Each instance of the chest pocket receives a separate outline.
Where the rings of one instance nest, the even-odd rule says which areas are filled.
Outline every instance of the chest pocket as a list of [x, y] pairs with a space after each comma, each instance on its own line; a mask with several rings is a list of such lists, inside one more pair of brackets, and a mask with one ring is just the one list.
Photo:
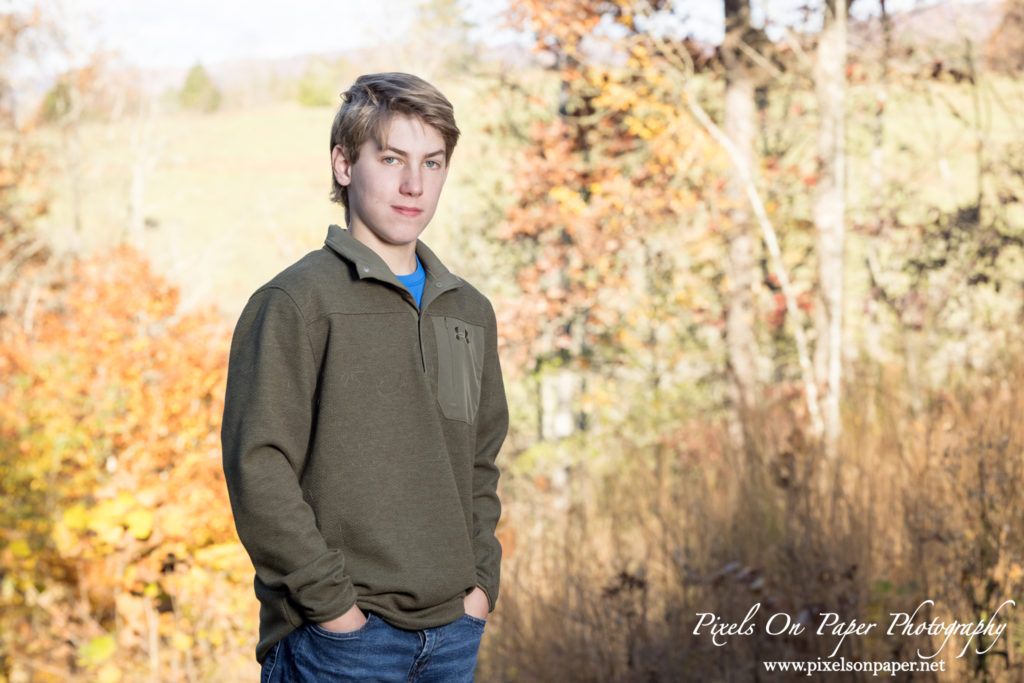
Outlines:
[[482, 376], [484, 349], [484, 328], [450, 317], [433, 317], [438, 353], [438, 401], [446, 418], [470, 423], [474, 422], [479, 404]]

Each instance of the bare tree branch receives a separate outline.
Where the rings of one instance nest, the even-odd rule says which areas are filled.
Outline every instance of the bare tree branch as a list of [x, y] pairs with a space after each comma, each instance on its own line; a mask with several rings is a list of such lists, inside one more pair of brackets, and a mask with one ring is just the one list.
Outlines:
[[786, 271], [776, 233], [748, 169], [741, 163], [739, 151], [700, 105], [689, 86], [694, 69], [690, 54], [675, 49], [663, 39], [654, 35], [649, 35], [660, 51], [684, 78], [683, 99], [690, 113], [698, 122], [728, 154], [739, 176], [758, 222], [772, 261], [772, 266], [785, 300], [787, 313], [791, 324], [804, 386], [805, 397], [814, 435], [820, 439], [824, 432], [824, 424], [820, 408], [817, 384], [810, 358], [808, 345], [802, 322], [803, 318]]

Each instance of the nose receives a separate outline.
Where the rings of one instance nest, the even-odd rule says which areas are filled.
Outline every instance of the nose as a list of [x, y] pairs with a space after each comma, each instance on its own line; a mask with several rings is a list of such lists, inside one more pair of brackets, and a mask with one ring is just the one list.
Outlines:
[[419, 167], [407, 167], [406, 171], [403, 175], [400, 191], [404, 195], [412, 197], [417, 197], [421, 195], [423, 191], [422, 172]]

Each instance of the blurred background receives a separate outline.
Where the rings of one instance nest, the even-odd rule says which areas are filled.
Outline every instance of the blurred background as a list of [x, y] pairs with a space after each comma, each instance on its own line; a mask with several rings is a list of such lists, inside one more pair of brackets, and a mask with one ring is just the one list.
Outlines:
[[[942, 635], [886, 635], [889, 613], [923, 608], [920, 621], [977, 622], [1022, 593], [1024, 314], [1024, 1], [766, 0], [401, 0], [390, 2], [5, 1], [0, 10], [0, 681], [254, 681], [257, 616], [250, 564], [235, 535], [220, 467], [219, 429], [231, 329], [249, 293], [321, 242], [343, 211], [330, 203], [329, 128], [342, 91], [362, 72], [411, 71], [437, 84], [453, 101], [462, 134], [440, 208], [424, 238], [448, 264], [491, 298], [498, 312], [512, 427], [501, 456], [503, 583], [479, 659], [479, 681], [749, 681], [763, 677], [765, 660], [914, 660], [941, 647]], [[1024, 611], [1002, 609], [1003, 634], [943, 648], [946, 674], [896, 676], [896, 680], [1017, 681], [1024, 675]], [[756, 603], [758, 629], [719, 648], [695, 629], [700, 612], [738, 623]], [[883, 626], [845, 641], [812, 633], [823, 611]], [[770, 637], [763, 621], [781, 611], [812, 634]]]

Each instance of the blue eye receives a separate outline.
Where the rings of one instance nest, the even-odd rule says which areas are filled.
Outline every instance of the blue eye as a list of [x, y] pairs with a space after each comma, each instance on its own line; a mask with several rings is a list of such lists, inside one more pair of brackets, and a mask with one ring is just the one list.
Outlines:
[[385, 164], [389, 165], [393, 165], [399, 161], [396, 157], [388, 156], [390, 157], [386, 157], [382, 158], [382, 162]]

